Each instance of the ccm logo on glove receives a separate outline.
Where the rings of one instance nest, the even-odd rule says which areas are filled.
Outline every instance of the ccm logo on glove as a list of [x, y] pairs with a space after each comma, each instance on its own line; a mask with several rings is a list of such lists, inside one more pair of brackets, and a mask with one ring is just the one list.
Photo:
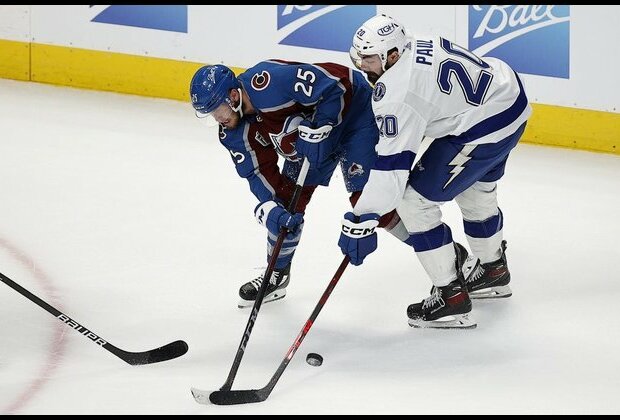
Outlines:
[[300, 139], [313, 143], [317, 143], [320, 142], [328, 137], [333, 127], [330, 125], [324, 125], [317, 128], [313, 128], [304, 124], [302, 121], [298, 128], [298, 134]]
[[353, 238], [362, 238], [373, 234], [378, 224], [378, 220], [367, 220], [360, 223], [356, 223], [346, 219], [342, 219], [342, 233], [347, 236]]
[[343, 254], [348, 255], [352, 264], [357, 265], [363, 264], [364, 258], [377, 249], [377, 235], [375, 230], [379, 223], [379, 215], [374, 213], [357, 216], [351, 212], [347, 212], [342, 221], [342, 228], [338, 244]]

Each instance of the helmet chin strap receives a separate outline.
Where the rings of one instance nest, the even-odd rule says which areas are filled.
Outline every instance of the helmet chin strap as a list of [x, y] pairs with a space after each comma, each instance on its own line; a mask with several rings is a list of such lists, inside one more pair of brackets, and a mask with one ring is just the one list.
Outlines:
[[237, 107], [234, 107], [231, 105], [232, 110], [235, 112], [239, 112], [240, 118], [243, 118], [244, 114], [242, 108], [243, 102], [243, 98], [241, 90], [241, 88], [237, 88], [237, 90], [239, 94], [239, 103]]
[[392, 65], [388, 64], [387, 58], [383, 67], [383, 70], [384, 72], [391, 68], [393, 64]]
[[388, 66], [388, 52], [386, 51], [385, 53], [381, 53], [380, 52], [379, 57], [381, 60], [382, 66], [382, 70], [385, 72], [387, 70]]
[[391, 68], [401, 57], [403, 52], [404, 52], [404, 49], [402, 53], [400, 50], [399, 53], [399, 57], [394, 63], [390, 64], [388, 62], [388, 57], [386, 54], [385, 62], [382, 61], [383, 67], [382, 65], [383, 69], [384, 72]]

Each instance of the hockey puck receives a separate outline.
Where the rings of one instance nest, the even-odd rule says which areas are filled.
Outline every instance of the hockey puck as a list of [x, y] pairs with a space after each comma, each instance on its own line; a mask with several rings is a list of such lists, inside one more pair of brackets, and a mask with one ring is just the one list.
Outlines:
[[321, 366], [323, 362], [323, 358], [320, 354], [314, 353], [308, 353], [306, 358], [306, 362], [311, 365], [314, 366]]

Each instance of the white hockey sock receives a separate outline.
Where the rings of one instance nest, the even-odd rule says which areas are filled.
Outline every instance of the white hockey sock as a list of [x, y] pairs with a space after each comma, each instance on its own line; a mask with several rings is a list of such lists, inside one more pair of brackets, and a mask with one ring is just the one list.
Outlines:
[[426, 251], [416, 253], [422, 265], [429, 276], [433, 284], [437, 287], [444, 287], [457, 278], [457, 274], [455, 265], [456, 255], [453, 243], [449, 243], [438, 248]]

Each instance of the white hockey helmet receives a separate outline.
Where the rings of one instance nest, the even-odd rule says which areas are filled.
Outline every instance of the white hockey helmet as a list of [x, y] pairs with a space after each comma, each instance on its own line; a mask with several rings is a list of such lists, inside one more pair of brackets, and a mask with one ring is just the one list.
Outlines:
[[383, 69], [385, 72], [387, 62], [388, 52], [395, 48], [402, 55], [408, 40], [408, 36], [404, 26], [393, 18], [384, 14], [373, 16], [361, 25], [355, 33], [350, 51], [350, 58], [359, 70], [361, 63], [361, 57], [365, 56], [378, 54], [381, 60]]

